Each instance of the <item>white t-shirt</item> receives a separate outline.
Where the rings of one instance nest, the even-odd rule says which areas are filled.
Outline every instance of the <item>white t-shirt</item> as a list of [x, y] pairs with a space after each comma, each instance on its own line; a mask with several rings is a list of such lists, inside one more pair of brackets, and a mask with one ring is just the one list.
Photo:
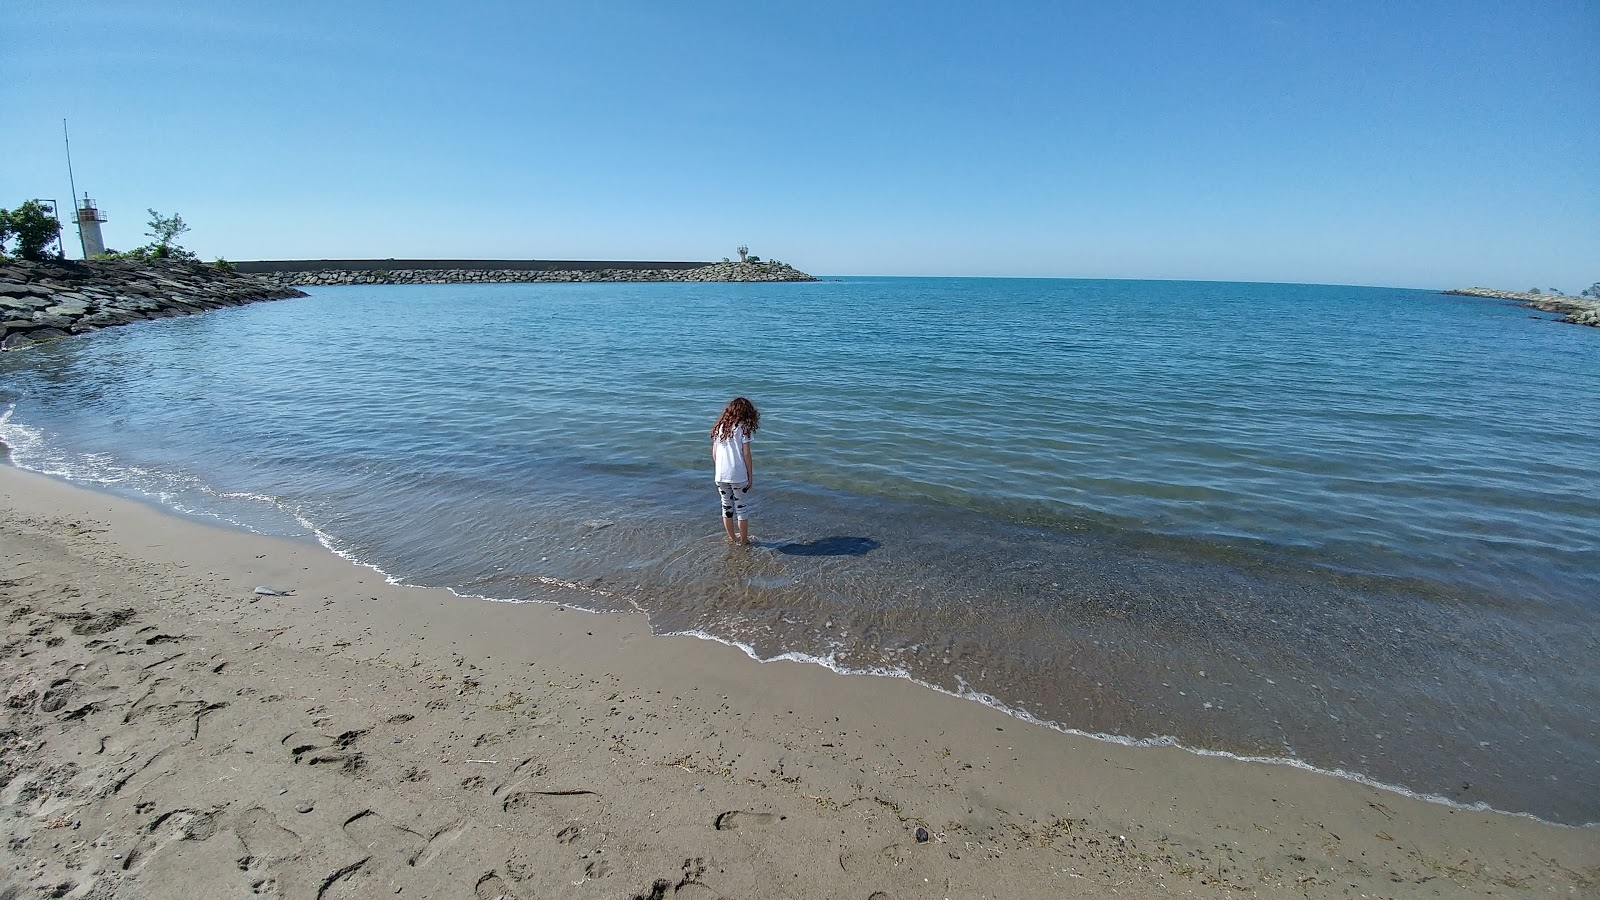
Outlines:
[[743, 453], [745, 446], [753, 439], [741, 424], [734, 428], [729, 437], [713, 441], [713, 455], [715, 466], [715, 481], [742, 485], [751, 479], [746, 466]]

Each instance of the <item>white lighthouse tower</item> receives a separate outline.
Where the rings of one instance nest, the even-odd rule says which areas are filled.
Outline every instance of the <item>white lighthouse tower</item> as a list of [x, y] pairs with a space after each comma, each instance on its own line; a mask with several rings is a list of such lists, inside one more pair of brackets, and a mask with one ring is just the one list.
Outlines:
[[105, 247], [99, 223], [106, 222], [106, 217], [96, 206], [93, 200], [85, 192], [85, 196], [76, 202], [76, 222], [79, 228], [81, 242], [84, 258], [88, 259], [105, 252]]

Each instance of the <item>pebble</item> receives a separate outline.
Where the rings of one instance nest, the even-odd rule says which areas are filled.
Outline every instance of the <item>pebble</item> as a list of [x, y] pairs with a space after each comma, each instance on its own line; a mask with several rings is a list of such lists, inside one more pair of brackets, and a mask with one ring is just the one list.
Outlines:
[[926, 828], [920, 826], [916, 828], [914, 833], [915, 839], [918, 843], [925, 843], [931, 838]]
[[304, 814], [312, 812], [314, 808], [313, 804], [309, 803], [303, 803], [296, 806], [296, 811], [299, 813]]

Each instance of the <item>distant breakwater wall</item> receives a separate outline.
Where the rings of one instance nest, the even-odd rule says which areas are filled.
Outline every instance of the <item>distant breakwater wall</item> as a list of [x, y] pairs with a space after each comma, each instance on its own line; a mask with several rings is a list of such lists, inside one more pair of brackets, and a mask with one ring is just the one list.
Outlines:
[[32, 262], [0, 260], [0, 349], [11, 350], [66, 336], [152, 319], [180, 316], [254, 302], [304, 296], [304, 292], [255, 275], [225, 271], [209, 265], [161, 260], [108, 260]]
[[781, 262], [727, 262], [723, 263], [505, 260], [309, 260], [305, 261], [254, 261], [235, 263], [238, 271], [253, 273], [282, 286], [306, 286], [370, 284], [550, 283], [567, 282], [804, 282], [818, 279]]
[[1600, 301], [1563, 295], [1508, 291], [1478, 287], [1469, 288], [1443, 291], [1444, 294], [1514, 301], [1527, 307], [1564, 315], [1563, 322], [1600, 328]]

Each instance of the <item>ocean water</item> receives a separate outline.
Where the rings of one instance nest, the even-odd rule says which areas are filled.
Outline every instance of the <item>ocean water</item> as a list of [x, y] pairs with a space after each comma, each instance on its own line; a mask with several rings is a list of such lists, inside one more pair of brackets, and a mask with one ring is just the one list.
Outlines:
[[[16, 464], [263, 532], [313, 538], [404, 583], [450, 587], [464, 596], [645, 612], [654, 629], [737, 643], [758, 659], [802, 658], [846, 672], [902, 676], [1071, 731], [1311, 767], [1449, 802], [1579, 824], [1600, 822], [1600, 335], [1499, 302], [1407, 290], [1329, 286], [1073, 280], [848, 278], [809, 284], [593, 284], [318, 288], [312, 296], [114, 329], [0, 356], [0, 435]], [[761, 409], [751, 550], [724, 546], [705, 433], [733, 394], [749, 395]]]

